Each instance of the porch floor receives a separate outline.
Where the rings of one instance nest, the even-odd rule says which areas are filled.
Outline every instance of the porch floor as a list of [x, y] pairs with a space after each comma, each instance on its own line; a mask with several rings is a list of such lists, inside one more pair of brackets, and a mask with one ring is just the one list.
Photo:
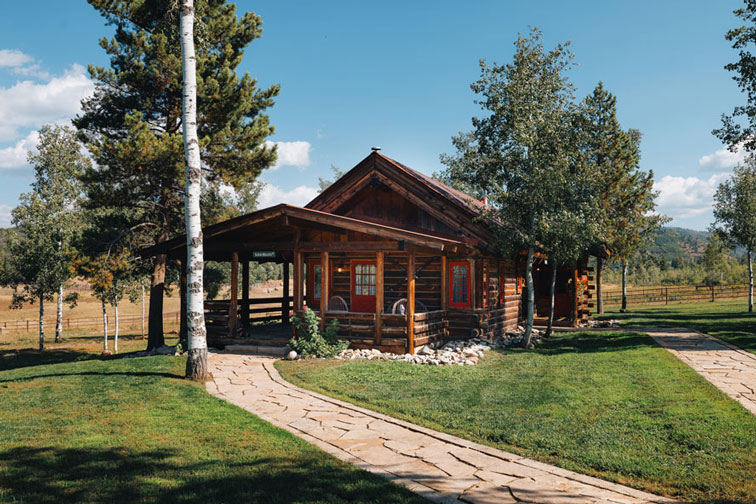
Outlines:
[[292, 326], [288, 323], [269, 323], [265, 324], [252, 324], [242, 329], [238, 335], [234, 337], [226, 336], [214, 338], [216, 341], [225, 345], [249, 345], [279, 347], [284, 347], [290, 341], [292, 334]]

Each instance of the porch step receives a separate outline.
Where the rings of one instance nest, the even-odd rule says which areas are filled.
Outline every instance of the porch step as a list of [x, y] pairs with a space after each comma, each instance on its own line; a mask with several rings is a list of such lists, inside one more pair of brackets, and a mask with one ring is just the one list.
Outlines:
[[283, 346], [249, 345], [251, 344], [234, 344], [232, 345], [227, 345], [223, 351], [225, 353], [248, 355], [263, 355], [279, 357], [285, 356], [287, 352], [287, 348]]

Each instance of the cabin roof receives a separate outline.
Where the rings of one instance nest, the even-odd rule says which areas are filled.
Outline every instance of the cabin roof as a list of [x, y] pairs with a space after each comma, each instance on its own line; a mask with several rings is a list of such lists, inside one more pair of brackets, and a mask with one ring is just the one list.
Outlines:
[[[290, 249], [294, 249], [294, 228], [310, 228], [355, 231], [385, 239], [407, 242], [414, 245], [443, 251], [448, 250], [468, 249], [472, 244], [469, 240], [465, 241], [416, 232], [353, 218], [286, 204], [279, 204], [209, 226], [203, 228], [203, 240], [206, 248], [229, 247], [229, 253], [234, 249], [245, 248], [245, 243], [235, 232], [243, 229], [256, 238], [260, 233], [253, 232], [271, 223], [276, 224], [279, 231], [279, 243], [283, 245], [290, 244]], [[179, 257], [186, 247], [186, 234], [142, 250], [138, 253], [144, 258], [159, 254], [167, 254], [172, 257]], [[271, 246], [270, 237], [259, 241]], [[249, 246], [254, 247], [254, 239], [249, 239]]]
[[447, 200], [476, 217], [482, 215], [485, 208], [484, 203], [474, 197], [447, 185], [378, 152], [373, 152], [317, 196], [307, 204], [305, 208], [320, 208], [327, 204], [333, 197], [344, 189], [343, 185], [349, 185], [349, 181], [359, 172], [375, 168], [378, 163], [383, 167], [389, 167], [409, 177], [419, 184], [429, 189], [439, 197]]

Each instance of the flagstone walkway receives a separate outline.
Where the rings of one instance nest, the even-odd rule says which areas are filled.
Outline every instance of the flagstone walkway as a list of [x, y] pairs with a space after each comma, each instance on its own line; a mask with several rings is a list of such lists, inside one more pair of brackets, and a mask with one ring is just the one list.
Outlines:
[[756, 415], [756, 355], [748, 352], [708, 334], [681, 328], [682, 329], [640, 329], [639, 331], [647, 334], [685, 363], [726, 394], [739, 402], [752, 413]]
[[506, 504], [524, 502], [535, 504], [599, 504], [620, 503], [629, 504], [674, 502], [668, 499], [562, 469], [425, 428], [296, 387], [283, 380], [273, 366], [274, 359], [253, 355], [218, 353], [211, 354], [209, 363], [213, 379], [205, 384], [210, 393], [241, 407], [317, 446], [336, 457], [394, 481], [435, 502], [479, 504], [495, 503]]

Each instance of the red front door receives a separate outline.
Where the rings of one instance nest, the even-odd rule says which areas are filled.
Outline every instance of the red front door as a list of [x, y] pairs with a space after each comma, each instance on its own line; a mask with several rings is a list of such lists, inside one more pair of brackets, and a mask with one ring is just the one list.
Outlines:
[[350, 311], [357, 312], [375, 312], [376, 306], [376, 261], [352, 261], [351, 266], [351, 296]]

